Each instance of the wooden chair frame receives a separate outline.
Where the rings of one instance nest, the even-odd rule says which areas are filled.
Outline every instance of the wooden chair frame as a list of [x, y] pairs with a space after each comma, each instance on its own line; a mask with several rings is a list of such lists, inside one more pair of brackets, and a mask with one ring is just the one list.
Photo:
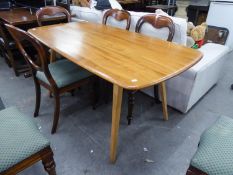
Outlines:
[[168, 28], [169, 30], [169, 34], [167, 40], [167, 41], [171, 42], [174, 36], [175, 30], [175, 26], [171, 18], [164, 16], [149, 15], [145, 15], [141, 17], [138, 21], [136, 25], [136, 27], [135, 32], [140, 33], [141, 28], [144, 23], [148, 23], [152, 25], [154, 28], [159, 29], [164, 28]]
[[[47, 89], [54, 95], [55, 103], [54, 116], [52, 130], [51, 132], [52, 134], [56, 132], [59, 119], [60, 109], [60, 95], [66, 92], [71, 92], [75, 89], [78, 88], [89, 81], [89, 80], [95, 78], [93, 77], [89, 77], [80, 81], [74, 83], [61, 88], [58, 87], [50, 72], [48, 66], [49, 62], [48, 64], [49, 57], [44, 48], [42, 44], [36, 39], [26, 32], [22, 30], [11, 25], [6, 24], [7, 27], [9, 31], [15, 40], [21, 52], [24, 56], [30, 66], [31, 69], [31, 73], [33, 77], [35, 86], [36, 94], [36, 103], [35, 108], [34, 117], [37, 117], [39, 113], [40, 104], [41, 100], [41, 86], [45, 87]], [[28, 41], [34, 47], [38, 54], [33, 60], [30, 55], [26, 52], [21, 43], [23, 41]], [[43, 72], [49, 82], [49, 84], [40, 80], [36, 77], [36, 72], [38, 71]], [[37, 61], [32, 61], [35, 60]]]
[[192, 166], [191, 165], [187, 171], [186, 175], [208, 175], [208, 174]]
[[54, 16], [58, 14], [64, 14], [66, 16], [67, 22], [70, 22], [71, 20], [71, 16], [69, 12], [69, 11], [62, 7], [56, 6], [48, 6], [46, 7], [40, 8], [36, 13], [37, 21], [39, 26], [43, 26], [42, 21], [43, 23], [43, 18], [45, 15], [48, 16]]
[[[167, 40], [167, 41], [171, 42], [174, 36], [175, 30], [175, 26], [173, 22], [169, 17], [163, 16], [157, 16], [153, 14], [148, 14], [150, 15], [145, 15], [140, 18], [137, 23], [136, 26], [135, 32], [140, 33], [140, 31], [144, 23], [148, 23], [152, 25], [153, 27], [157, 29], [164, 28], [168, 28], [169, 30], [169, 34]], [[136, 91], [128, 91], [128, 116], [127, 114], [128, 125], [130, 125], [133, 117], [133, 111], [135, 100], [134, 93], [135, 95]], [[166, 99], [166, 89], [165, 82], [163, 82], [159, 84], [159, 85], [162, 101], [163, 108], [163, 112], [164, 120], [168, 120], [167, 104]], [[156, 98], [157, 94], [157, 86], [154, 86], [154, 95]]]
[[127, 21], [126, 30], [129, 30], [131, 21], [131, 16], [129, 12], [124, 10], [113, 9], [109, 9], [111, 10], [106, 11], [103, 17], [103, 19], [102, 24], [106, 25], [108, 17], [110, 17], [110, 16], [117, 20], [117, 21], [121, 21], [125, 20]]
[[42, 163], [46, 172], [50, 175], [56, 175], [56, 171], [55, 168], [56, 166], [53, 157], [53, 152], [49, 145], [48, 147], [47, 147], [31, 156], [28, 158], [24, 160], [19, 163], [8, 169], [3, 172], [0, 172], [0, 175], [15, 175], [20, 172], [36, 163], [40, 161], [42, 161]]
[[[47, 6], [42, 8], [41, 8], [36, 12], [37, 22], [39, 26], [43, 26], [43, 18], [45, 15], [48, 16], [54, 16], [58, 14], [64, 14], [68, 23], [69, 22], [71, 21], [71, 16], [68, 10], [63, 7], [57, 6]], [[54, 62], [56, 57], [56, 52], [54, 50], [50, 49], [49, 49], [51, 54], [50, 55], [50, 62]], [[57, 20], [53, 20], [50, 22], [53, 22], [52, 24], [54, 24], [54, 21], [58, 21]], [[47, 23], [50, 20], [46, 20]]]

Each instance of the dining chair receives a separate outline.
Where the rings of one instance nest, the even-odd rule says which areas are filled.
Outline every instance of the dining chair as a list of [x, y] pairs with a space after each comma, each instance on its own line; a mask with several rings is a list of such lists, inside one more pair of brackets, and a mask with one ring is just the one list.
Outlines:
[[[93, 75], [89, 72], [83, 69], [77, 65], [66, 59], [61, 60], [48, 64], [48, 54], [45, 50], [44, 46], [35, 38], [28, 33], [22, 30], [11, 25], [6, 24], [9, 31], [12, 35], [16, 42], [21, 52], [24, 56], [31, 68], [31, 73], [33, 77], [35, 86], [36, 94], [36, 103], [35, 107], [34, 118], [38, 116], [39, 112], [41, 97], [41, 86], [49, 90], [53, 95], [55, 100], [55, 105], [53, 121], [52, 130], [51, 132], [52, 134], [56, 132], [59, 119], [60, 107], [60, 95], [66, 92], [70, 92], [93, 79]], [[37, 54], [36, 56], [28, 54], [28, 53], [25, 49], [21, 43], [25, 41], [30, 43], [34, 48]]]
[[221, 115], [216, 121], [213, 125], [204, 131], [200, 138], [196, 152], [193, 156], [190, 162], [190, 165], [185, 175], [232, 175], [233, 173], [233, 121], [232, 117], [225, 116]]
[[17, 49], [15, 41], [12, 38], [5, 27], [3, 22], [1, 20], [0, 23], [0, 41], [1, 53], [5, 60], [5, 61], [10, 68], [11, 66], [16, 76], [18, 76], [22, 73], [29, 71], [29, 68], [27, 64], [19, 50]]
[[[69, 11], [62, 7], [58, 6], [47, 6], [39, 9], [36, 13], [37, 22], [39, 26], [43, 26], [48, 25], [55, 24], [63, 22], [70, 22], [71, 20], [71, 16], [69, 12]], [[55, 61], [56, 56], [56, 52], [51, 49], [49, 49], [50, 55], [50, 61], [53, 62]], [[57, 16], [59, 15], [65, 15], [65, 20], [64, 18], [60, 18], [57, 20], [48, 20], [49, 17], [53, 16]], [[45, 20], [45, 17], [47, 17], [47, 20]]]
[[[69, 12], [69, 11], [62, 7], [58, 6], [46, 6], [41, 8], [36, 12], [36, 16], [37, 20], [39, 26], [48, 25], [49, 23], [47, 22], [52, 22], [52, 24], [59, 23], [59, 22], [63, 22], [64, 20], [64, 18], [63, 18], [56, 20], [49, 20], [49, 16], [54, 16], [63, 15], [61, 14], [65, 15], [65, 18], [66, 22], [70, 22], [71, 20], [71, 16]], [[46, 16], [46, 21], [45, 19]], [[44, 23], [46, 24], [43, 24]]]
[[[149, 24], [156, 29], [167, 28], [168, 28], [169, 33], [168, 34], [167, 41], [171, 42], [173, 39], [175, 31], [175, 26], [171, 18], [164, 16], [157, 16], [153, 14], [148, 14], [150, 15], [145, 15], [141, 17], [138, 21], [136, 25], [135, 32], [140, 33], [141, 33], [141, 31], [143, 24], [147, 23]], [[168, 120], [167, 104], [166, 99], [166, 89], [165, 82], [161, 82], [159, 85], [161, 98], [162, 101], [163, 111], [164, 120]], [[134, 94], [135, 96], [136, 91], [128, 91], [128, 113], [127, 117], [128, 123], [129, 126], [133, 117], [133, 111], [135, 99]], [[156, 98], [157, 94], [157, 86], [154, 86], [154, 95]]]
[[129, 12], [124, 10], [113, 9], [109, 9], [111, 10], [106, 11], [103, 17], [103, 19], [102, 24], [106, 25], [107, 23], [107, 21], [109, 17], [113, 17], [115, 20], [120, 21], [126, 20], [127, 23], [125, 29], [128, 30], [129, 30], [131, 21], [131, 16]]
[[45, 171], [50, 175], [56, 175], [55, 164], [53, 157], [53, 152], [50, 146], [50, 142], [42, 135], [34, 121], [30, 118], [21, 113], [18, 109], [14, 107], [10, 107], [0, 111], [0, 175], [15, 175], [36, 163], [42, 161]]

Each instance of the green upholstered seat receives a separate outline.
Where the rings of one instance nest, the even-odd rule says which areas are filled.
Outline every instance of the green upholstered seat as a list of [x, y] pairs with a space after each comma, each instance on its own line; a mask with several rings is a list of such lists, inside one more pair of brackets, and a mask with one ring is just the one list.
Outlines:
[[[60, 60], [53, 63], [49, 64], [49, 70], [58, 87], [61, 88], [76, 82], [83, 79], [90, 77], [92, 74], [84, 69], [75, 64], [70, 61], [63, 59], [65, 60]], [[39, 72], [39, 70], [36, 75], [38, 79], [49, 84], [49, 83], [43, 72]]]
[[0, 111], [0, 173], [6, 170], [25, 159], [45, 148], [49, 146], [49, 142], [39, 131], [36, 125], [31, 118], [25, 116], [15, 108], [11, 107]]
[[203, 135], [201, 137], [198, 149], [191, 162], [191, 165], [196, 168], [201, 170], [209, 175], [233, 175], [233, 119], [223, 116], [222, 115], [212, 127], [205, 131]]

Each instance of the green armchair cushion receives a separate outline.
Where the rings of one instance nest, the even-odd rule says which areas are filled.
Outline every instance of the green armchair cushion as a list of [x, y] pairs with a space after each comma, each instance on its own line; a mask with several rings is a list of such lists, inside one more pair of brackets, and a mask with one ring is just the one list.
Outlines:
[[196, 168], [201, 170], [209, 175], [233, 175], [233, 119], [230, 118], [225, 116], [221, 116], [213, 126], [204, 132], [204, 133], [201, 137], [198, 149], [191, 162], [191, 165]]
[[[49, 70], [58, 87], [61, 88], [76, 82], [89, 77], [92, 75], [91, 73], [82, 68], [68, 60], [64, 59], [63, 59], [50, 64], [49, 65]], [[36, 75], [37, 78], [42, 81], [48, 84], [50, 84], [49, 83], [44, 73], [38, 71]]]
[[6, 170], [32, 155], [49, 146], [49, 141], [41, 134], [33, 120], [20, 112], [16, 108], [12, 107], [0, 111], [0, 173]]

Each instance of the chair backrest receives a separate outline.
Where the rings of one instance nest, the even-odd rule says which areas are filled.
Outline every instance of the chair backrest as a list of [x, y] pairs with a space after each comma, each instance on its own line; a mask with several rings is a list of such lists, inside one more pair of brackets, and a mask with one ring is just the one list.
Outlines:
[[103, 19], [102, 24], [106, 25], [108, 17], [110, 17], [110, 16], [117, 20], [117, 21], [121, 21], [125, 20], [127, 21], [126, 30], [129, 30], [131, 21], [131, 16], [129, 12], [124, 10], [113, 9], [109, 9], [111, 10], [106, 11], [103, 17]]
[[[37, 21], [39, 26], [43, 26], [44, 17], [46, 16], [48, 17], [60, 15], [62, 14], [65, 15], [67, 22], [70, 22], [71, 20], [71, 16], [69, 12], [69, 11], [62, 7], [58, 6], [45, 6], [47, 7], [40, 8], [36, 13]], [[48, 21], [50, 20], [48, 19], [47, 19]]]
[[[52, 77], [48, 67], [48, 62], [49, 58], [48, 54], [42, 44], [35, 38], [25, 31], [22, 30], [12, 25], [6, 24], [5, 25], [9, 32], [12, 36], [15, 41], [17, 46], [27, 62], [30, 67], [34, 78], [37, 71], [39, 71], [44, 72], [44, 73], [51, 85], [57, 85]], [[30, 50], [32, 49], [34, 50], [33, 54], [31, 54], [27, 47], [25, 47], [25, 43], [28, 45], [26, 46], [30, 45]]]
[[153, 27], [158, 29], [163, 28], [168, 28], [169, 30], [169, 34], [167, 40], [168, 41], [172, 41], [174, 36], [175, 30], [175, 26], [171, 18], [164, 16], [158, 16], [153, 14], [151, 15], [145, 15], [140, 18], [137, 23], [136, 26], [135, 32], [140, 33], [141, 28], [144, 23], [148, 23], [152, 25]]

